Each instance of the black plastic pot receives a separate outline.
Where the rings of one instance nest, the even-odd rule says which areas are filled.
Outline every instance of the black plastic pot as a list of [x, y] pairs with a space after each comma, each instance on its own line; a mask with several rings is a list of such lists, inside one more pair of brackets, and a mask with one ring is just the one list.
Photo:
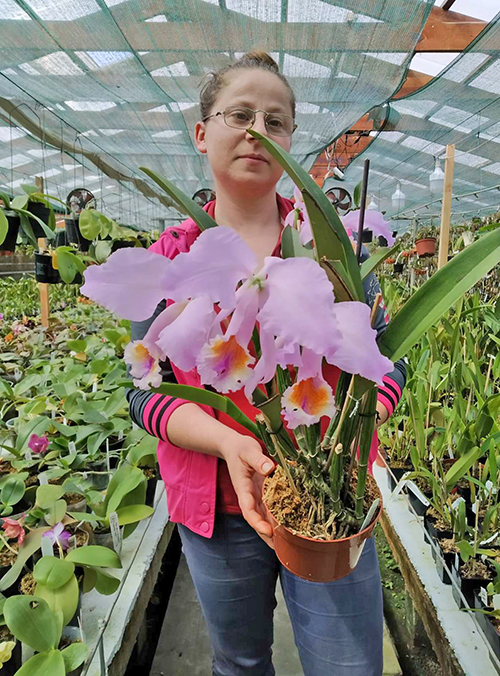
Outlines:
[[[491, 580], [482, 578], [472, 578], [466, 579], [462, 578], [459, 569], [463, 564], [461, 560], [458, 556], [454, 556], [453, 560], [453, 564], [451, 568], [452, 577], [460, 588], [462, 593], [466, 600], [469, 607], [474, 607], [474, 590], [482, 587], [486, 587]], [[466, 607], [457, 592], [454, 584], [452, 590], [454, 599], [460, 608]]]
[[[38, 202], [28, 202], [27, 209], [30, 213], [36, 216], [44, 223], [48, 226], [50, 215], [50, 209], [42, 203]], [[29, 218], [29, 221], [34, 233], [35, 238], [43, 238], [47, 236], [38, 221], [33, 218]]]
[[367, 243], [372, 242], [373, 238], [373, 233], [372, 231], [367, 229], [363, 229], [362, 234], [362, 241], [363, 243]]
[[79, 250], [83, 252], [88, 252], [91, 242], [82, 235], [79, 228], [79, 220], [71, 217], [65, 217], [66, 228], [67, 238], [69, 243], [77, 245]]
[[385, 237], [381, 236], [378, 236], [378, 242], [379, 246], [383, 247], [387, 247], [388, 245], [388, 243]]
[[154, 477], [147, 480], [147, 486], [145, 503], [147, 506], [154, 507], [154, 501], [157, 483], [159, 478]]
[[60, 279], [59, 272], [52, 267], [52, 256], [48, 254], [35, 253], [35, 278], [37, 282], [52, 284], [59, 283]]
[[[483, 631], [497, 658], [500, 659], [500, 633], [493, 623], [490, 617], [481, 613], [474, 613], [477, 621]], [[474, 590], [474, 608], [485, 610], [492, 610], [492, 608], [485, 606], [479, 595], [479, 590]]]
[[115, 240], [112, 244], [111, 249], [111, 253], [112, 253], [119, 249], [135, 247], [135, 242], [128, 240]]
[[404, 264], [402, 263], [395, 263], [393, 268], [395, 273], [399, 274], [403, 272], [404, 268]]
[[418, 516], [424, 517], [428, 507], [428, 504], [423, 503], [416, 493], [412, 489], [412, 482], [410, 481], [405, 485], [404, 490], [407, 495], [411, 505]]
[[64, 228], [58, 228], [56, 231], [54, 242], [54, 247], [64, 246], [68, 246], [69, 242], [66, 229]]
[[4, 212], [8, 222], [8, 230], [7, 235], [4, 241], [0, 246], [0, 251], [15, 251], [16, 243], [20, 225], [20, 219], [19, 215], [12, 211], [8, 211], [4, 211]]
[[393, 474], [398, 483], [402, 477], [406, 472], [411, 471], [411, 467], [393, 467], [389, 464], [389, 471], [387, 472], [388, 480], [388, 484], [392, 493], [396, 487], [396, 482], [392, 475]]

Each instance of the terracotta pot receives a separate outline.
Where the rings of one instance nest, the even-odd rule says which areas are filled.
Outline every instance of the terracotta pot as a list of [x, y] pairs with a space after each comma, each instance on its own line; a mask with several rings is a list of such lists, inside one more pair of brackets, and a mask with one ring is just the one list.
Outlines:
[[436, 250], [436, 239], [432, 237], [428, 238], [420, 239], [415, 242], [416, 249], [419, 257], [423, 257], [430, 256], [434, 255]]
[[300, 578], [317, 582], [331, 582], [342, 578], [352, 572], [358, 563], [366, 541], [372, 535], [383, 508], [381, 495], [379, 491], [380, 505], [376, 516], [370, 525], [362, 531], [350, 537], [336, 540], [323, 541], [294, 534], [287, 528], [279, 524], [271, 513], [267, 509], [268, 519], [274, 530], [274, 543], [276, 554], [283, 566]]

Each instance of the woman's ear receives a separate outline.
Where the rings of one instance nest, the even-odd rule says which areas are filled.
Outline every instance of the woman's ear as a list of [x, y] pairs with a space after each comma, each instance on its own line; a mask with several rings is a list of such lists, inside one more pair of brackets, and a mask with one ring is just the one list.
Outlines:
[[197, 122], [195, 128], [195, 142], [196, 146], [200, 153], [204, 154], [208, 153], [207, 152], [205, 137], [206, 130], [205, 129], [205, 122]]

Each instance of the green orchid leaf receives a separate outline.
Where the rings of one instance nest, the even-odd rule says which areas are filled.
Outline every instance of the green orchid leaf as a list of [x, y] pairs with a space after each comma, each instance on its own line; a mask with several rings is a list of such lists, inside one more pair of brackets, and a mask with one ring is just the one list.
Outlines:
[[144, 505], [136, 504], [138, 505], [131, 505], [120, 508], [116, 510], [118, 521], [120, 526], [126, 525], [140, 521], [153, 515], [154, 513], [154, 508]]
[[187, 213], [194, 221], [202, 231], [209, 228], [217, 226], [217, 223], [197, 204], [187, 196], [171, 182], [150, 169], [143, 167], [139, 168], [150, 177], [155, 183], [161, 187], [178, 206], [181, 211]]
[[445, 478], [446, 490], [449, 491], [453, 488], [462, 477], [466, 475], [477, 460], [482, 456], [483, 452], [481, 448], [474, 447], [466, 454], [456, 460], [446, 473]]
[[0, 245], [3, 244], [7, 236], [9, 229], [9, 224], [6, 216], [3, 209], [0, 209]]
[[96, 580], [95, 587], [98, 592], [103, 595], [111, 595], [116, 592], [120, 585], [120, 580], [105, 571], [100, 569], [96, 569], [97, 576]]
[[22, 498], [25, 492], [25, 486], [24, 482], [21, 478], [13, 476], [8, 478], [3, 484], [0, 495], [1, 502], [5, 505], [12, 506], [16, 505]]
[[111, 549], [97, 545], [89, 545], [85, 547], [79, 547], [70, 551], [65, 559], [72, 562], [77, 565], [108, 568], [121, 568], [122, 566], [119, 556]]
[[38, 487], [36, 493], [36, 501], [39, 507], [43, 509], [47, 509], [60, 499], [65, 492], [64, 488], [60, 485], [46, 484]]
[[362, 181], [361, 181], [355, 186], [353, 194], [353, 202], [355, 206], [355, 207], [359, 208], [360, 206], [361, 195], [362, 185]]
[[42, 652], [33, 656], [25, 663], [21, 667], [14, 676], [65, 676], [66, 672], [63, 656], [61, 651], [57, 650], [52, 650], [48, 652]]
[[50, 589], [56, 589], [66, 584], [74, 573], [75, 567], [73, 563], [64, 559], [62, 560], [54, 556], [43, 556], [36, 564], [33, 571], [33, 575], [36, 582], [41, 584]]
[[69, 673], [73, 671], [83, 664], [87, 658], [89, 650], [87, 645], [79, 642], [69, 645], [60, 652], [64, 662], [65, 673]]
[[[73, 574], [65, 584], [57, 588], [50, 588], [38, 582], [36, 586], [35, 595], [41, 597], [46, 601], [53, 612], [60, 610], [63, 616], [63, 626], [67, 625], [74, 616], [78, 606], [79, 596], [79, 586], [75, 575]], [[86, 549], [85, 546], [79, 549]]]
[[33, 596], [18, 595], [8, 598], [4, 605], [4, 619], [11, 633], [19, 640], [39, 652], [48, 651], [57, 647], [59, 638], [57, 624], [50, 608], [46, 601], [37, 595]]
[[283, 258], [306, 257], [314, 259], [315, 258], [313, 250], [303, 246], [300, 240], [300, 233], [295, 228], [289, 227], [285, 227], [282, 234], [281, 246], [282, 256]]
[[41, 546], [41, 540], [43, 533], [50, 529], [47, 527], [43, 527], [31, 531], [27, 534], [23, 543], [21, 546], [15, 563], [0, 580], [0, 591], [7, 590], [16, 581], [26, 562]]

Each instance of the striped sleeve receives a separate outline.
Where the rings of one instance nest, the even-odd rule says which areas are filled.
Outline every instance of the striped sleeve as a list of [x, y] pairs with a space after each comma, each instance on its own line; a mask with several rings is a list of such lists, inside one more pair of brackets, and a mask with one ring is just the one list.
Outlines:
[[[403, 389], [406, 383], [406, 367], [405, 363], [402, 359], [395, 362], [393, 371], [384, 376], [383, 381], [383, 386], [379, 386], [378, 393], [378, 401], [382, 403], [388, 411], [390, 417], [401, 399]], [[375, 275], [372, 273], [367, 276], [363, 282], [363, 286], [367, 303], [372, 307], [375, 300], [376, 295], [381, 292], [380, 285]], [[378, 338], [386, 329], [389, 322], [389, 317], [383, 301], [379, 305], [375, 316], [374, 327], [376, 329]], [[366, 260], [368, 256], [366, 249], [363, 246], [363, 251], [362, 260]]]
[[[129, 411], [132, 421], [150, 434], [164, 441], [168, 441], [166, 434], [167, 422], [170, 413], [185, 401], [178, 398], [143, 390], [130, 388], [125, 394], [129, 404]], [[131, 322], [131, 337], [133, 341], [143, 339], [153, 321], [166, 308], [166, 302], [162, 301], [158, 305], [152, 317], [141, 322]], [[169, 361], [160, 363], [163, 382], [177, 382]]]

